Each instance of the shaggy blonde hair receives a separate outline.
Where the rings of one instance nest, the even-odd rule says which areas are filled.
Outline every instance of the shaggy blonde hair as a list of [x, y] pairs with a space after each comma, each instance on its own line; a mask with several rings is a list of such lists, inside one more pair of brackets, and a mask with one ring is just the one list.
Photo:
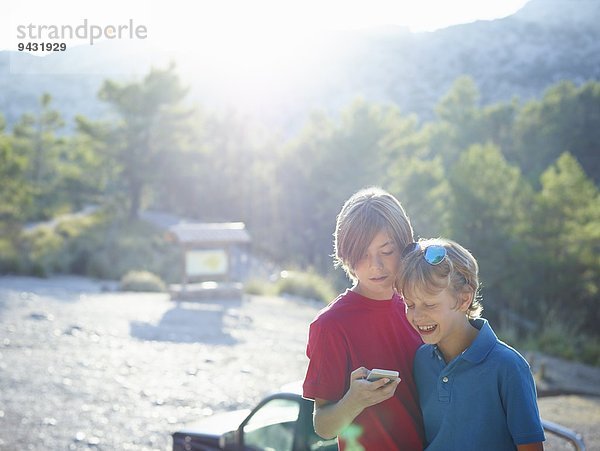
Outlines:
[[[396, 283], [398, 290], [410, 297], [419, 291], [435, 295], [447, 288], [457, 295], [467, 291], [472, 293], [472, 299], [467, 311], [467, 316], [471, 319], [479, 318], [483, 309], [478, 292], [480, 287], [478, 276], [478, 265], [476, 260], [468, 250], [454, 241], [439, 238], [435, 239], [419, 240], [417, 249], [403, 256]], [[446, 248], [446, 256], [438, 265], [431, 265], [423, 257], [424, 250], [431, 245], [438, 245]]]

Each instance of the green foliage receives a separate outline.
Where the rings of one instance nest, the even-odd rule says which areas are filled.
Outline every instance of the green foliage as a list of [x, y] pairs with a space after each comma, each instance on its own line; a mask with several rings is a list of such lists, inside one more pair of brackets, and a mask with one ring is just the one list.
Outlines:
[[17, 152], [14, 146], [14, 138], [6, 135], [0, 132], [0, 231], [3, 236], [7, 233], [6, 229], [23, 220], [26, 218], [26, 211], [30, 211], [32, 203], [32, 189], [26, 177], [27, 158]]
[[[78, 132], [72, 136], [58, 136], [63, 122], [46, 95], [41, 99], [39, 113], [24, 116], [10, 135], [0, 126], [0, 271], [43, 275], [62, 271], [118, 280], [131, 269], [149, 271], [168, 281], [176, 281], [181, 256], [164, 239], [163, 232], [134, 219], [141, 207], [150, 206], [204, 222], [245, 221], [251, 234], [253, 251], [270, 257], [281, 265], [315, 268], [314, 272], [282, 278], [273, 288], [329, 302], [336, 295], [328, 280], [340, 287], [348, 282], [341, 272], [331, 272], [332, 237], [336, 216], [347, 197], [367, 185], [379, 185], [395, 194], [403, 204], [419, 237], [446, 236], [464, 244], [479, 259], [486, 315], [502, 317], [505, 309], [548, 331], [539, 345], [565, 354], [578, 352], [559, 349], [559, 335], [542, 323], [548, 309], [556, 312], [556, 322], [575, 323], [591, 338], [583, 342], [565, 334], [577, 344], [579, 355], [597, 356], [597, 325], [600, 320], [600, 197], [597, 189], [600, 178], [600, 83], [592, 81], [580, 86], [564, 81], [548, 90], [541, 99], [482, 106], [478, 88], [470, 77], [460, 77], [438, 104], [435, 120], [422, 124], [415, 115], [401, 113], [395, 105], [375, 105], [359, 99], [336, 114], [314, 113], [299, 133], [286, 137], [258, 127], [236, 112], [194, 114], [182, 106], [186, 93], [173, 67], [151, 72], [139, 82], [121, 83], [106, 81], [99, 94], [116, 113], [115, 119], [101, 123], [78, 117]], [[104, 213], [85, 218], [60, 219], [55, 226], [33, 228], [21, 234], [23, 223], [34, 218], [55, 217], [62, 212], [79, 210], [88, 203], [100, 204]], [[269, 284], [251, 280], [245, 289], [269, 294]], [[329, 275], [321, 281], [315, 273]]]
[[94, 123], [83, 118], [79, 118], [79, 131], [108, 151], [107, 160], [117, 167], [112, 174], [114, 178], [111, 182], [118, 186], [121, 195], [125, 200], [130, 218], [136, 218], [147, 199], [160, 194], [162, 184], [168, 185], [169, 180], [162, 177], [173, 174], [173, 164], [178, 162], [178, 156], [193, 138], [193, 130], [188, 120], [192, 112], [183, 108], [181, 104], [188, 91], [182, 86], [173, 65], [165, 70], [153, 69], [141, 82], [119, 83], [109, 80], [105, 82], [99, 93], [99, 98], [112, 106], [119, 116], [119, 121], [109, 123], [103, 122]]
[[517, 346], [521, 349], [538, 351], [571, 360], [576, 360], [591, 365], [600, 366], [600, 339], [597, 335], [586, 333], [582, 333], [579, 327], [574, 323], [567, 322], [562, 319], [560, 313], [554, 312], [550, 312], [546, 316], [535, 333], [529, 334], [526, 338], [516, 341]]
[[148, 271], [129, 271], [121, 278], [120, 285], [120, 289], [123, 291], [148, 292], [166, 292], [166, 286], [160, 277]]
[[266, 280], [254, 278], [248, 280], [244, 282], [244, 292], [248, 294], [253, 295], [272, 296], [277, 294], [277, 288], [273, 282]]
[[450, 203], [450, 192], [445, 172], [441, 158], [437, 157], [430, 160], [414, 158], [399, 158], [390, 168], [391, 176], [388, 183], [389, 189], [402, 203], [411, 221], [416, 236], [427, 237], [433, 237], [445, 235], [449, 228], [451, 213], [448, 207]]
[[106, 222], [90, 237], [101, 245], [93, 250], [92, 257], [89, 261], [88, 271], [97, 278], [119, 279], [122, 275], [131, 270], [145, 270], [158, 274], [162, 278], [170, 282], [176, 281], [179, 276], [180, 260], [179, 250], [168, 241], [163, 232], [142, 221], [128, 221], [112, 218]]
[[600, 161], [597, 156], [600, 148], [600, 90], [600, 82], [589, 82], [577, 88], [571, 81], [563, 81], [548, 89], [541, 100], [530, 100], [519, 112], [513, 132], [515, 137], [515, 148], [507, 155], [511, 160], [517, 162], [524, 172], [532, 181], [536, 181], [543, 171], [564, 152], [569, 151], [575, 156], [596, 183], [600, 182]]
[[65, 124], [59, 112], [51, 108], [52, 97], [45, 92], [40, 99], [40, 105], [38, 114], [24, 114], [14, 128], [13, 133], [13, 145], [16, 153], [22, 158], [25, 163], [22, 174], [26, 183], [26, 188], [31, 196], [31, 203], [23, 206], [24, 213], [27, 219], [42, 219], [51, 217], [62, 209], [68, 201], [60, 195], [60, 177], [65, 159], [64, 154], [66, 139], [57, 135]]
[[591, 334], [587, 334], [584, 336], [578, 335], [581, 345], [579, 350], [579, 354], [576, 354], [575, 360], [578, 360], [588, 364], [600, 367], [600, 337]]
[[19, 241], [19, 262], [17, 269], [22, 272], [43, 276], [59, 273], [69, 273], [85, 275], [98, 278], [117, 280], [130, 270], [147, 270], [158, 274], [166, 280], [176, 281], [179, 258], [178, 249], [174, 248], [165, 238], [164, 233], [143, 222], [129, 222], [103, 213], [80, 217], [68, 217], [58, 221], [57, 225], [41, 225], [23, 233]]
[[432, 151], [441, 156], [446, 164], [451, 164], [455, 162], [461, 152], [472, 144], [484, 142], [481, 135], [481, 128], [480, 93], [472, 78], [468, 76], [462, 76], [456, 80], [448, 93], [444, 96], [436, 107], [436, 111], [439, 121], [432, 126], [430, 143]]
[[67, 219], [56, 224], [41, 224], [23, 232], [18, 241], [20, 270], [26, 273], [32, 273], [39, 276], [46, 276], [56, 273], [74, 273], [85, 274], [85, 272], [80, 272], [74, 263], [79, 261], [81, 249], [76, 245], [98, 219], [93, 217], [84, 217], [86, 218]]
[[384, 141], [389, 141], [393, 124], [400, 123], [406, 126], [396, 108], [371, 105], [362, 100], [357, 100], [342, 112], [338, 120], [319, 114], [313, 115], [299, 137], [287, 147], [279, 166], [277, 183], [281, 188], [281, 220], [287, 225], [283, 230], [283, 236], [287, 243], [286, 255], [293, 255], [293, 264], [312, 264], [323, 270], [329, 265], [332, 248], [331, 236], [335, 226], [335, 218], [346, 199], [356, 191], [367, 186], [380, 185], [384, 182], [388, 160], [383, 145]]
[[489, 145], [475, 145], [462, 153], [460, 158], [452, 168], [449, 177], [450, 188], [452, 193], [451, 216], [451, 227], [457, 238], [463, 241], [479, 242], [488, 246], [496, 239], [506, 238], [517, 235], [525, 220], [532, 193], [527, 184], [522, 181], [519, 168], [508, 165], [499, 148]]
[[2, 236], [0, 239], [0, 274], [15, 273], [20, 273], [21, 271], [18, 252], [17, 248], [14, 243], [14, 240], [9, 237]]
[[528, 347], [533, 347], [537, 350], [562, 357], [572, 360], [577, 357], [579, 345], [579, 340], [573, 330], [563, 323], [555, 320], [549, 323], [546, 321], [541, 330], [534, 335]]
[[479, 119], [479, 127], [480, 141], [485, 141], [493, 144], [502, 150], [502, 152], [511, 164], [517, 164], [508, 157], [514, 154], [515, 141], [514, 132], [516, 117], [519, 111], [519, 105], [516, 99], [513, 102], [504, 104], [495, 104], [484, 107], [481, 111]]
[[519, 169], [508, 164], [497, 147], [490, 145], [475, 145], [463, 153], [451, 171], [449, 181], [453, 200], [449, 204], [451, 237], [461, 243], [473, 252], [479, 262], [482, 282], [491, 301], [502, 299], [510, 303], [510, 307], [517, 309], [519, 301], [516, 297], [511, 283], [526, 270], [521, 255], [524, 251], [523, 232], [528, 220], [527, 212], [532, 201], [532, 191], [522, 180]]
[[[526, 285], [526, 289], [546, 305], [561, 312], [562, 320], [584, 319], [583, 325], [591, 330], [595, 328], [600, 318], [597, 306], [600, 289], [600, 259], [598, 251], [600, 247], [600, 190], [585, 174], [581, 166], [572, 155], [565, 153], [541, 175], [541, 189], [536, 198], [536, 207], [533, 213], [533, 227], [534, 233], [530, 241], [531, 255], [531, 274], [545, 281], [541, 286]], [[565, 296], [569, 297], [569, 302], [565, 304]]]
[[62, 251], [64, 243], [64, 239], [59, 235], [54, 233], [51, 227], [41, 226], [30, 232], [26, 232], [21, 246], [22, 258], [22, 266], [26, 271], [38, 276], [46, 276], [53, 273], [61, 272], [62, 258]]
[[288, 295], [297, 296], [303, 298], [316, 300], [325, 303], [329, 303], [335, 298], [337, 294], [330, 281], [311, 270], [305, 272], [297, 271], [283, 271], [280, 278], [276, 284], [276, 290], [279, 295]]

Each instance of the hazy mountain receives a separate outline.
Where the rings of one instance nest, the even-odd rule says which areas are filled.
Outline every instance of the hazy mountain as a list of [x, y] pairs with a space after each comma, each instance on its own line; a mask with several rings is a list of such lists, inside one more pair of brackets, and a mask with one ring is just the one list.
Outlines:
[[[411, 33], [401, 27], [355, 32], [324, 33], [307, 42], [301, 51], [294, 47], [274, 48], [261, 54], [262, 59], [248, 60], [248, 47], [226, 47], [221, 53], [204, 51], [214, 42], [173, 52], [115, 42], [77, 47], [41, 58], [17, 52], [0, 52], [0, 108], [10, 126], [22, 113], [35, 110], [38, 97], [44, 92], [52, 93], [54, 104], [69, 121], [77, 113], [99, 118], [107, 109], [95, 98], [103, 79], [129, 79], [142, 77], [152, 65], [163, 67], [171, 60], [175, 61], [183, 79], [191, 88], [190, 100], [210, 109], [232, 108], [254, 116], [270, 125], [296, 128], [312, 109], [336, 111], [358, 96], [378, 102], [395, 102], [404, 112], [414, 112], [424, 119], [431, 117], [434, 105], [459, 75], [470, 74], [480, 87], [483, 103], [509, 100], [516, 96], [523, 100], [540, 96], [547, 87], [566, 78], [578, 84], [600, 77], [600, 2], [596, 0], [531, 0], [517, 13], [504, 19], [477, 22], [424, 33]], [[280, 44], [287, 42], [274, 35], [271, 41]]]

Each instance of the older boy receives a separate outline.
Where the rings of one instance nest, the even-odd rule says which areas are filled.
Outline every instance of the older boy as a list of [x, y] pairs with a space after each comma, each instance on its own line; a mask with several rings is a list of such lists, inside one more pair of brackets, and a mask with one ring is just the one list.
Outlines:
[[[354, 283], [353, 287], [337, 297], [331, 304], [320, 312], [310, 326], [307, 348], [307, 355], [310, 359], [303, 387], [305, 397], [315, 401], [314, 424], [317, 434], [325, 438], [338, 437], [339, 449], [392, 450], [422, 450], [423, 444], [422, 420], [412, 373], [413, 357], [422, 340], [407, 322], [404, 300], [395, 292], [394, 285], [401, 251], [413, 238], [412, 226], [400, 203], [390, 194], [378, 188], [370, 188], [356, 193], [345, 203], [337, 218], [334, 244], [336, 264], [342, 266]], [[364, 378], [372, 368], [400, 371], [400, 379], [392, 381], [386, 378], [371, 383]]]

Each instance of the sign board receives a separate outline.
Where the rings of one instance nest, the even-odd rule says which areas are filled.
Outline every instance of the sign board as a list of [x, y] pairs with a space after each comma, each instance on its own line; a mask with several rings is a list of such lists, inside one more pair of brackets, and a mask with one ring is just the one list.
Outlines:
[[203, 276], [226, 275], [228, 271], [228, 256], [226, 251], [222, 249], [212, 249], [210, 250], [187, 250], [185, 258], [186, 274], [189, 276]]

